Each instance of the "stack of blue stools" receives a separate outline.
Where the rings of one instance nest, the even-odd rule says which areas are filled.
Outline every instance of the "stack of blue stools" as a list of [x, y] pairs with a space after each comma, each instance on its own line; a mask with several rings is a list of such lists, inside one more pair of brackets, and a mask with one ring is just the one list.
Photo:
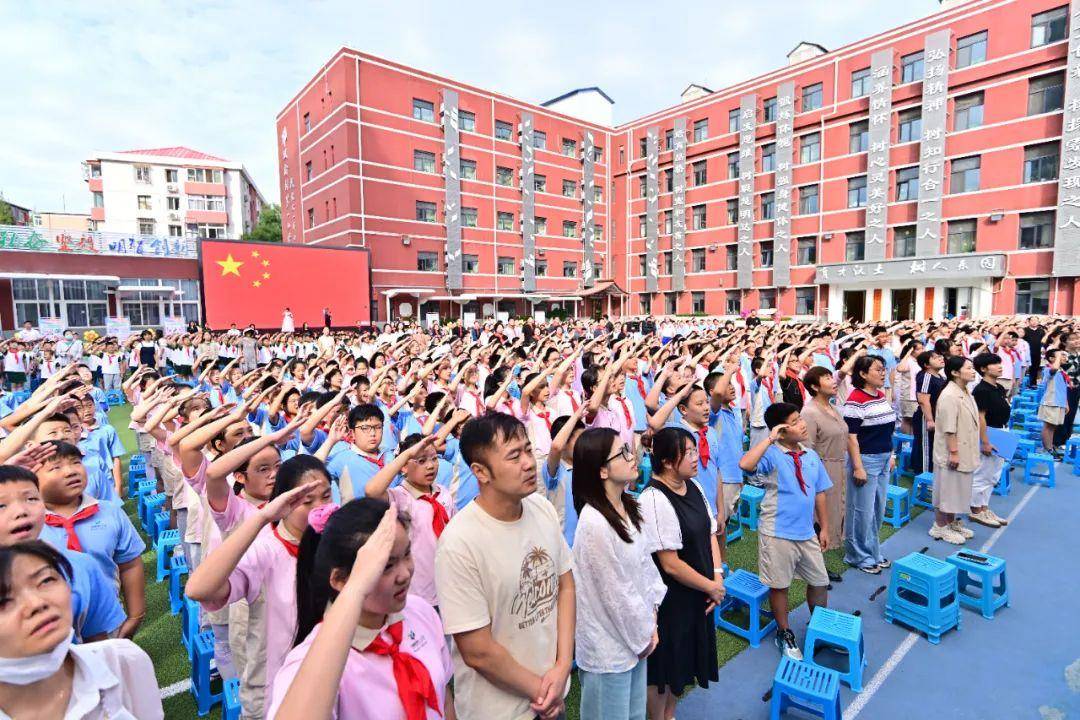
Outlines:
[[168, 529], [158, 534], [154, 544], [156, 555], [156, 581], [161, 582], [169, 576], [173, 559], [174, 552], [181, 542], [180, 531], [176, 529]]
[[1024, 425], [1024, 429], [1027, 439], [1035, 441], [1041, 441], [1043, 426], [1043, 422], [1037, 418], [1029, 417], [1025, 419]]
[[896, 453], [903, 449], [906, 445], [907, 449], [913, 446], [913, 435], [900, 432], [894, 432], [892, 439], [893, 452]]
[[740, 523], [749, 529], [755, 531], [758, 529], [758, 522], [760, 505], [765, 495], [764, 489], [759, 487], [748, 485], [744, 485], [741, 491], [739, 506], [739, 515]]
[[136, 454], [131, 456], [129, 464], [128, 485], [128, 497], [136, 495], [138, 490], [138, 484], [147, 479], [146, 472], [146, 459], [144, 455], [140, 454]]
[[153, 538], [155, 530], [155, 516], [165, 504], [166, 497], [164, 493], [151, 493], [140, 498], [142, 505], [142, 514], [140, 517], [144, 533], [149, 537]]
[[1012, 467], [1006, 462], [1003, 466], [999, 480], [992, 492], [996, 495], [1003, 496], [1008, 496], [1011, 490], [1011, 480], [1010, 475]]
[[1080, 474], [1080, 436], [1072, 436], [1067, 440], [1064, 451], [1063, 462], [1067, 463], [1072, 465], [1073, 474]]
[[727, 545], [735, 542], [742, 538], [743, 534], [742, 526], [739, 517], [734, 515], [729, 517], [725, 529], [725, 539]]
[[914, 478], [911, 496], [911, 505], [930, 509], [933, 508], [933, 501], [932, 497], [933, 487], [933, 474], [930, 472], [922, 472]]
[[[1024, 462], [1024, 474], [1023, 479], [1026, 484], [1039, 484], [1051, 488], [1055, 487], [1055, 460], [1053, 456], [1043, 453], [1035, 453], [1027, 456]], [[1040, 470], [1045, 467], [1045, 471]]]
[[239, 679], [234, 678], [225, 682], [223, 689], [222, 714], [221, 715], [222, 720], [239, 720], [242, 708], [239, 695], [240, 687]]
[[1012, 465], [1019, 467], [1023, 465], [1028, 456], [1035, 453], [1038, 447], [1041, 447], [1041, 439], [1039, 442], [1026, 438], [1020, 438], [1017, 443], [1017, 448], [1013, 456]]
[[770, 720], [779, 720], [790, 707], [826, 720], [843, 720], [839, 697], [840, 677], [835, 671], [805, 662], [796, 661], [785, 656], [781, 659], [774, 676], [770, 713]]
[[824, 607], [818, 607], [814, 609], [804, 644], [804, 657], [806, 662], [825, 667], [815, 660], [815, 652], [824, 648], [832, 647], [841, 649], [847, 657], [848, 663], [846, 672], [831, 668], [838, 671], [841, 681], [845, 682], [853, 691], [860, 692], [862, 688], [863, 669], [866, 664], [861, 618]]
[[909, 490], [897, 485], [890, 484], [887, 488], [886, 507], [884, 521], [895, 528], [900, 528], [910, 520], [911, 504]]
[[931, 643], [938, 644], [942, 635], [952, 628], [960, 629], [959, 597], [957, 581], [957, 568], [950, 563], [919, 553], [911, 553], [893, 564], [884, 618], [891, 623], [899, 622], [925, 634]]
[[188, 574], [189, 570], [186, 559], [182, 553], [178, 553], [170, 560], [169, 577], [169, 587], [170, 609], [171, 614], [175, 615], [181, 610], [184, 598], [183, 591], [182, 577]]
[[161, 510], [155, 513], [153, 521], [153, 533], [152, 538], [155, 543], [160, 534], [168, 530], [171, 522], [170, 513], [165, 510]]
[[[985, 618], [992, 619], [995, 611], [1010, 604], [1009, 589], [1006, 574], [1006, 563], [1004, 559], [978, 552], [965, 550], [955, 553], [947, 558], [948, 562], [957, 568], [959, 600], [963, 606], [980, 611]], [[969, 587], [980, 587], [979, 595], [975, 595], [968, 591]]]
[[[737, 569], [724, 580], [726, 595], [720, 607], [716, 609], [715, 624], [720, 627], [747, 640], [752, 648], [759, 647], [761, 640], [775, 629], [776, 624], [771, 612], [763, 609], [765, 602], [768, 598], [769, 588], [761, 582], [757, 575], [742, 569]], [[744, 628], [726, 619], [724, 613], [743, 608], [747, 609], [749, 615], [748, 626]], [[767, 622], [762, 626], [762, 616], [767, 617]]]
[[115, 390], [110, 390], [105, 393], [105, 399], [107, 404], [111, 407], [115, 407], [124, 404], [125, 400], [125, 397], [122, 391], [113, 389]]
[[207, 630], [197, 634], [194, 638], [192, 657], [191, 678], [191, 689], [196, 701], [199, 716], [203, 716], [209, 713], [210, 709], [222, 699], [222, 690], [214, 692], [212, 688], [214, 674], [212, 666], [214, 657], [214, 635], [212, 630]]

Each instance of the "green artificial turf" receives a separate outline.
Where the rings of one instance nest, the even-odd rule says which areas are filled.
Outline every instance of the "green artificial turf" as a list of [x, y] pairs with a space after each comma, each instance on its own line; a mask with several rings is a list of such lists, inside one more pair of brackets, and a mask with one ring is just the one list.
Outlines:
[[[172, 616], [169, 611], [167, 582], [155, 583], [156, 557], [151, 544], [147, 539], [148, 550], [144, 556], [147, 581], [147, 610], [145, 619], [134, 639], [150, 656], [155, 666], [159, 687], [165, 687], [189, 677], [190, 667], [186, 652], [181, 644], [179, 616]], [[758, 573], [757, 533], [744, 528], [742, 538], [727, 547], [728, 566], [732, 569], [742, 568]], [[188, 690], [163, 701], [167, 720], [188, 720], [197, 716], [194, 698]], [[110, 409], [109, 417], [129, 453], [136, 451], [135, 436], [128, 428], [131, 408], [128, 404]], [[717, 656], [721, 667], [749, 646], [747, 641], [723, 631], [717, 631]], [[571, 689], [566, 703], [568, 720], [579, 720], [580, 687], [576, 674], [572, 678]], [[842, 559], [843, 549], [831, 549], [825, 553], [826, 566], [833, 572], [842, 573], [848, 570]], [[790, 608], [794, 610], [805, 602], [806, 584], [797, 579], [790, 588]], [[134, 523], [139, 527], [134, 503], [129, 501], [125, 506]], [[885, 524], [880, 531], [883, 542], [897, 530]], [[220, 718], [220, 705], [206, 717]], [[901, 483], [910, 490], [911, 478], [904, 478]], [[913, 507], [912, 518], [922, 513], [922, 508]], [[127, 473], [127, 458], [123, 462], [124, 478]], [[762, 652], [775, 652], [769, 647], [765, 647]]]

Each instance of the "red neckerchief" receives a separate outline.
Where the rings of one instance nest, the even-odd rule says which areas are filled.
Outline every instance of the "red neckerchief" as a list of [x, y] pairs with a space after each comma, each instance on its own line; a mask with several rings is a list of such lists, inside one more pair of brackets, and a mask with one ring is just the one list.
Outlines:
[[792, 457], [796, 476], [800, 489], [805, 496], [807, 493], [807, 486], [802, 471], [801, 456], [806, 451], [788, 451], [785, 453]]
[[710, 450], [707, 433], [707, 427], [704, 426], [696, 431], [698, 438], [699, 459], [701, 467], [707, 467], [710, 459]]
[[381, 469], [384, 467], [384, 462], [382, 454], [377, 457], [373, 458], [366, 455], [360, 454], [360, 457], [375, 465]]
[[775, 402], [774, 396], [775, 394], [773, 384], [774, 380], [774, 376], [771, 372], [762, 382], [764, 383], [770, 403], [771, 404]]
[[418, 496], [418, 500], [425, 502], [431, 505], [433, 513], [432, 522], [432, 528], [436, 538], [439, 538], [449, 521], [449, 515], [444, 505], [436, 499], [434, 495], [425, 493]]
[[807, 398], [806, 390], [803, 382], [796, 371], [789, 369], [786, 372], [788, 378], [794, 380], [796, 383], [803, 401], [805, 402]]
[[639, 375], [635, 374], [636, 375], [628, 375], [628, 378], [634, 380], [643, 399], [647, 394], [643, 378]]
[[550, 419], [550, 412], [546, 410], [542, 412], [536, 412], [535, 415], [540, 418], [545, 422], [548, 432], [550, 433], [552, 429], [552, 423]]
[[572, 412], [576, 413], [580, 405], [576, 400], [573, 391], [569, 389], [565, 391], [570, 401], [572, 408]]
[[295, 560], [298, 556], [299, 548], [298, 544], [292, 542], [283, 537], [279, 532], [276, 523], [272, 528], [273, 535], [278, 539], [290, 556]]
[[628, 405], [625, 398], [621, 396], [615, 396], [615, 399], [621, 404], [625, 418], [627, 427], [632, 429], [633, 425], [633, 419]]
[[417, 657], [399, 650], [402, 636], [402, 620], [387, 627], [386, 631], [390, 635], [392, 643], [383, 639], [380, 633], [363, 651], [390, 657], [392, 661], [393, 675], [397, 686], [398, 696], [403, 706], [407, 720], [424, 720], [428, 706], [442, 716], [438, 703], [438, 698], [428, 670]]
[[83, 548], [75, 530], [75, 523], [93, 516], [98, 513], [100, 506], [96, 503], [80, 510], [69, 517], [65, 517], [52, 513], [46, 513], [45, 524], [52, 527], [61, 527], [66, 531], [68, 549], [82, 552]]

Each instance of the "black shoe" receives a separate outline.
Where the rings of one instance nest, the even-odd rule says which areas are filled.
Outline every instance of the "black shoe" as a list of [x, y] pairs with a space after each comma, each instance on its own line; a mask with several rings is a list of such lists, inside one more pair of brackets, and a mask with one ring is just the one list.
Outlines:
[[834, 572], [830, 570], [827, 570], [827, 575], [830, 582], [842, 582], [843, 580], [842, 575], [838, 573]]
[[883, 570], [891, 568], [892, 564], [892, 561], [886, 558], [882, 562], [878, 563], [877, 567]]
[[803, 661], [803, 655], [796, 642], [795, 635], [790, 629], [782, 630], [777, 629], [776, 636], [774, 642], [782, 655], [797, 661]]

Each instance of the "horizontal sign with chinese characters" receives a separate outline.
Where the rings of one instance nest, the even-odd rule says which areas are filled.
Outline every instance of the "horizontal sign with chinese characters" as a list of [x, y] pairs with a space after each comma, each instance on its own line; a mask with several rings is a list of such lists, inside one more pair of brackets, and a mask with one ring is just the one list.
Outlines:
[[977, 278], [1000, 277], [1005, 274], [1005, 256], [1001, 254], [964, 254], [960, 255], [946, 255], [927, 258], [908, 258], [879, 261], [852, 262], [818, 266], [815, 280], [819, 284], [849, 284], [871, 282], [908, 281], [919, 283], [927, 281], [946, 280], [960, 281]]
[[43, 228], [0, 225], [0, 251], [14, 251], [168, 258], [197, 259], [197, 240], [192, 238], [147, 236], [105, 232], [50, 230]]

